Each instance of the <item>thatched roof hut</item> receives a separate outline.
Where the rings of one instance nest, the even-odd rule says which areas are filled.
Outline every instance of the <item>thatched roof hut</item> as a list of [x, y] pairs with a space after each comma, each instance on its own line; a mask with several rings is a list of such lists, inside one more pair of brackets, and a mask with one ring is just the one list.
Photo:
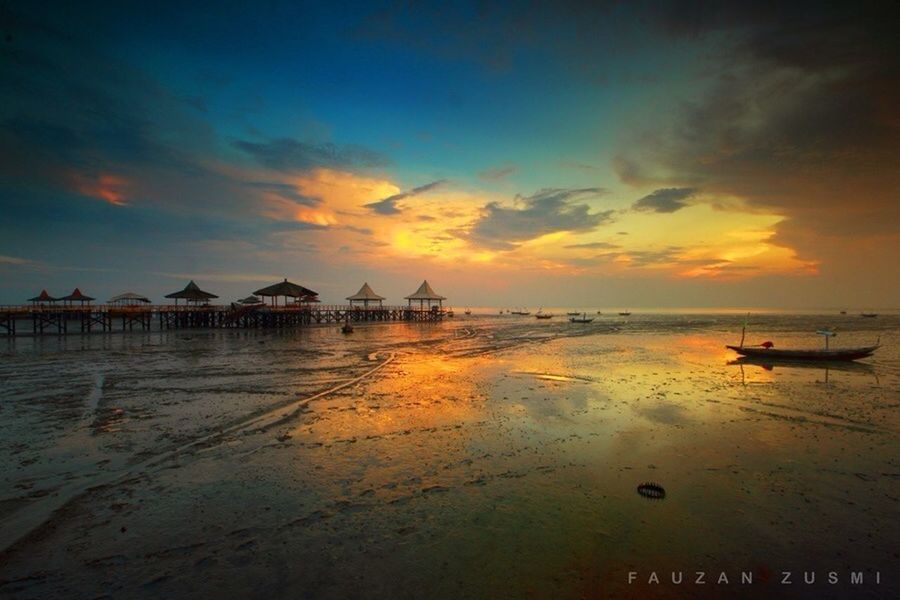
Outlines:
[[439, 295], [434, 291], [426, 280], [420, 285], [417, 291], [410, 295], [405, 297], [409, 302], [410, 307], [415, 299], [419, 302], [420, 308], [427, 302], [428, 307], [430, 308], [433, 302], [437, 302], [438, 306], [442, 306], [442, 301], [446, 299], [446, 297]]
[[357, 293], [346, 298], [352, 307], [354, 303], [362, 303], [365, 309], [370, 302], [378, 302], [379, 306], [382, 306], [383, 301], [385, 298], [375, 293], [366, 281]]
[[67, 296], [58, 299], [61, 301], [69, 303], [78, 302], [82, 304], [89, 303], [95, 300], [95, 298], [87, 296], [82, 293], [79, 288], [75, 288], [71, 294]]
[[50, 296], [44, 288], [39, 295], [30, 299], [29, 298], [29, 302], [36, 303], [52, 303], [58, 301], [58, 299]]
[[261, 289], [254, 292], [255, 295], [273, 298], [273, 305], [277, 305], [277, 297], [285, 297], [285, 304], [287, 304], [287, 298], [316, 298], [318, 293], [303, 286], [290, 282], [285, 278], [283, 281]]
[[218, 298], [217, 295], [201, 290], [192, 279], [187, 286], [183, 290], [166, 295], [165, 297], [175, 299], [177, 305], [178, 299], [184, 299], [189, 303], [208, 303], [209, 299]]

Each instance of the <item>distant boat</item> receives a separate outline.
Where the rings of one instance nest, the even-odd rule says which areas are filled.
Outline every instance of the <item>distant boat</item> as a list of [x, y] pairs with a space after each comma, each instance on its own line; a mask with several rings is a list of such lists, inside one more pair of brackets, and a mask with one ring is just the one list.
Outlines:
[[624, 311], [617, 313], [621, 316], [630, 316], [632, 313], [628, 311]]
[[596, 314], [598, 315], [602, 315], [602, 311], [598, 310]]
[[585, 315], [587, 314], [583, 312], [581, 317], [572, 317], [569, 319], [570, 323], [591, 323], [594, 319], [593, 317], [589, 318]]
[[871, 356], [881, 345], [830, 349], [777, 349], [773, 347], [726, 345], [726, 348], [733, 350], [743, 356], [758, 358], [766, 358], [788, 360], [844, 361], [854, 360]]
[[550, 319], [554, 316], [553, 315], [552, 313], [543, 313], [541, 307], [535, 315], [536, 319]]
[[470, 309], [466, 308], [464, 312], [465, 312], [466, 315], [471, 315], [472, 313], [472, 311]]
[[846, 315], [847, 313], [847, 311], [845, 310], [841, 310], [840, 313], [842, 315]]
[[341, 333], [346, 334], [353, 333], [354, 329], [352, 325], [348, 322], [347, 322], [342, 326], [341, 331]]
[[525, 311], [524, 309], [522, 310], [511, 311], [511, 314], [520, 315], [531, 315], [530, 311]]
[[567, 316], [578, 316], [582, 314], [582, 313], [575, 311], [577, 312], [567, 312]]
[[454, 317], [454, 312], [452, 309], [448, 309], [446, 313], [447, 316], [450, 317]]
[[878, 314], [876, 313], [861, 313], [861, 317], [870, 318], [874, 318], [878, 317]]

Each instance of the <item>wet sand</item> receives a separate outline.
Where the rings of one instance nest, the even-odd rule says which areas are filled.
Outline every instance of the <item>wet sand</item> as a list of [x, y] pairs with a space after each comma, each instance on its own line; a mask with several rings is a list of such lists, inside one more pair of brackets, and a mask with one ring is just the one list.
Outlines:
[[[637, 317], [604, 317], [587, 326], [519, 317], [464, 317], [441, 324], [361, 325], [351, 337], [327, 328], [280, 332], [186, 332], [23, 339], [3, 342], [0, 458], [0, 594], [12, 597], [245, 597], [249, 598], [440, 597], [587, 597], [796, 596], [819, 597], [851, 591], [862, 597], [895, 597], [900, 591], [900, 443], [900, 318], [842, 326], [841, 344], [865, 343], [880, 335], [886, 348], [857, 367], [734, 365], [723, 343], [735, 341], [740, 320], [729, 316]], [[807, 333], [834, 321], [830, 317], [770, 315], [759, 319], [754, 332], [783, 346], [814, 342]], [[647, 584], [653, 570], [665, 581], [672, 570], [729, 576], [729, 585]], [[658, 481], [667, 492], [665, 500], [648, 500], [634, 491], [644, 481]], [[782, 570], [794, 572], [792, 587], [778, 585]], [[850, 571], [863, 571], [867, 583], [851, 586]], [[754, 572], [753, 586], [739, 584], [741, 571]], [[816, 571], [817, 584], [802, 585], [803, 572]], [[830, 570], [839, 574], [837, 586], [824, 581]]]

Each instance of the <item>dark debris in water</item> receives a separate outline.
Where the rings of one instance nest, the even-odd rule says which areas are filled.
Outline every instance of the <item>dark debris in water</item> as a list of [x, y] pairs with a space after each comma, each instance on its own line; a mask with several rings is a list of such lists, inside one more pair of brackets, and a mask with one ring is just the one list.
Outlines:
[[665, 489], [660, 484], [653, 482], [645, 482], [637, 486], [637, 491], [641, 496], [652, 499], [664, 499], [666, 495]]

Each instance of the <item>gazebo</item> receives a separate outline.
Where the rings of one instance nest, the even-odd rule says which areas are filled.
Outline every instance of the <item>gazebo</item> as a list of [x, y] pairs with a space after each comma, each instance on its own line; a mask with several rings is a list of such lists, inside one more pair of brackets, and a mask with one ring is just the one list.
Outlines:
[[350, 302], [351, 308], [356, 303], [361, 303], [365, 309], [368, 309], [368, 304], [371, 302], [377, 302], [381, 308], [385, 298], [375, 293], [366, 281], [357, 293], [346, 298]]
[[149, 298], [132, 292], [127, 292], [113, 297], [108, 300], [109, 304], [124, 306], [133, 306], [141, 304], [149, 304], [150, 302]]
[[75, 302], [79, 302], [82, 306], [86, 303], [91, 304], [89, 303], [96, 299], [85, 295], [81, 292], [79, 288], [75, 288], [71, 294], [67, 296], [60, 298], [59, 300], [65, 303], [70, 305]]
[[217, 295], [201, 290], [192, 279], [187, 286], [183, 290], [166, 295], [165, 297], [175, 299], [177, 305], [179, 299], [185, 299], [188, 303], [199, 304], [208, 304], [209, 299], [218, 298]]
[[287, 305], [287, 297], [304, 299], [308, 297], [315, 298], [318, 293], [295, 283], [290, 282], [285, 278], [283, 281], [261, 289], [254, 292], [255, 296], [270, 297], [273, 299], [273, 306], [277, 306], [277, 297], [285, 297], [284, 305]]
[[416, 299], [419, 303], [419, 309], [423, 308], [425, 301], [429, 309], [432, 308], [432, 303], [437, 302], [438, 307], [442, 307], [442, 301], [447, 298], [438, 294], [437, 295], [425, 279], [416, 292], [404, 298], [408, 300], [410, 308], [412, 306], [412, 302]]
[[30, 302], [36, 305], [39, 304], [47, 304], [56, 302], [58, 299], [50, 296], [44, 288], [38, 296], [29, 299], [29, 303]]

